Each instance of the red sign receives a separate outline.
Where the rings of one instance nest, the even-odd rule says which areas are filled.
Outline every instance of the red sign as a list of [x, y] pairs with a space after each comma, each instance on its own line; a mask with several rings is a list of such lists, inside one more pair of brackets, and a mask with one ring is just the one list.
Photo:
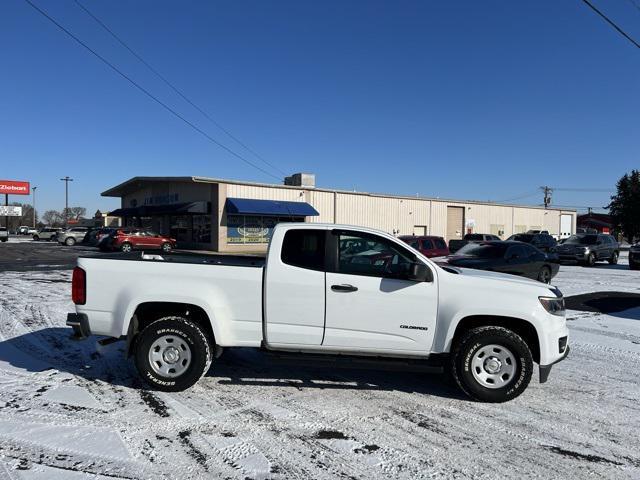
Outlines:
[[20, 181], [0, 180], [0, 194], [23, 195], [30, 195], [30, 186], [29, 182]]

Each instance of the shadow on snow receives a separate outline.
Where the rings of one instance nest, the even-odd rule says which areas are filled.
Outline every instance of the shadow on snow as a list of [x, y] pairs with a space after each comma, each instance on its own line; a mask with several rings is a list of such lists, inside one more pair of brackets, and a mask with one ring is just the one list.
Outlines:
[[[446, 375], [404, 371], [391, 371], [330, 365], [306, 366], [276, 362], [268, 355], [256, 349], [237, 348], [226, 350], [220, 358], [215, 359], [204, 380], [204, 384], [236, 385], [251, 388], [339, 389], [344, 390], [398, 391], [461, 399], [465, 398], [451, 382]], [[98, 344], [95, 337], [82, 341], [75, 341], [70, 338], [70, 328], [44, 328], [0, 342], [0, 370], [16, 370], [30, 372], [39, 372], [51, 369], [79, 376], [90, 381], [102, 381], [112, 384], [138, 389], [145, 389], [131, 359], [125, 358], [125, 342], [119, 342], [104, 346]]]

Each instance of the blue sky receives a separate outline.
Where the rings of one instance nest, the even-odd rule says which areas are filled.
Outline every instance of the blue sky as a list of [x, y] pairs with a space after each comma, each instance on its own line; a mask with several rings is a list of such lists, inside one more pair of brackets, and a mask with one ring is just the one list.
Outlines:
[[[578, 0], [525, 2], [513, 1], [352, 1], [322, 2], [206, 1], [196, 2], [79, 0], [132, 47], [227, 129], [281, 170], [315, 172], [319, 187], [453, 198], [502, 200], [534, 194], [516, 203], [541, 203], [540, 185], [570, 188], [612, 188], [620, 175], [639, 166], [640, 52]], [[234, 158], [158, 106], [57, 29], [22, 0], [0, 1], [0, 99], [0, 178], [29, 180], [38, 187], [38, 211], [64, 206], [63, 175], [73, 176], [70, 203], [92, 211], [117, 207], [117, 200], [99, 197], [100, 192], [135, 175], [196, 175], [270, 182], [276, 180]], [[33, 0], [62, 24], [185, 117], [246, 158], [270, 169], [218, 130], [154, 76], [70, 0], [51, 2]], [[631, 0], [592, 0], [635, 38], [640, 40], [640, 11]], [[555, 192], [554, 204], [605, 206], [608, 192]]]

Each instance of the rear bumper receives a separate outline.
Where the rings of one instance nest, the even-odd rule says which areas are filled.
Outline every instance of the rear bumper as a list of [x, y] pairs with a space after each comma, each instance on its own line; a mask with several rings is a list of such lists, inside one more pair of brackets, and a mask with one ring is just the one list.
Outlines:
[[71, 327], [73, 330], [75, 339], [84, 339], [91, 335], [87, 314], [77, 313], [68, 313], [67, 318], [66, 325]]

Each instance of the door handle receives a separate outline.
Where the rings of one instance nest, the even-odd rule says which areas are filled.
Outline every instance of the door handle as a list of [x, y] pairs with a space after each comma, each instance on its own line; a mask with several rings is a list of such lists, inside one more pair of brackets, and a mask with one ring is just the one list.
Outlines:
[[358, 290], [358, 288], [352, 285], [348, 284], [343, 284], [341, 285], [333, 285], [331, 286], [331, 290], [337, 292], [344, 292], [348, 293], [349, 292], [354, 292]]

